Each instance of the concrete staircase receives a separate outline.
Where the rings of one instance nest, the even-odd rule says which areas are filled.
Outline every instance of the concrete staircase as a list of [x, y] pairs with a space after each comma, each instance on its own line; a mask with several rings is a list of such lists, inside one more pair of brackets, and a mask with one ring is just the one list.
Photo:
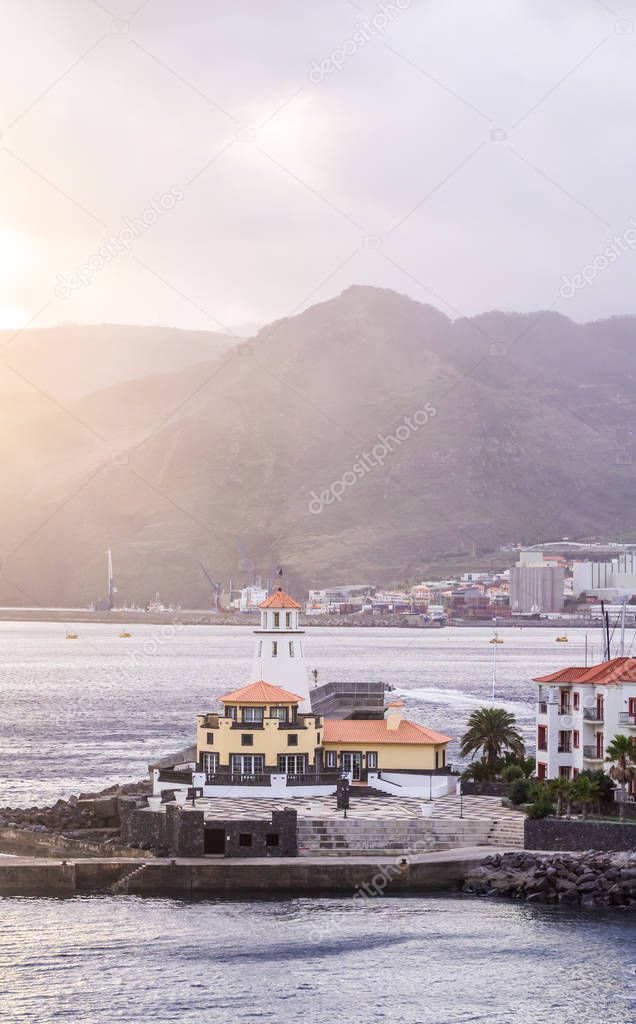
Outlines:
[[523, 819], [520, 814], [518, 823], [515, 819], [419, 818], [388, 819], [334, 818], [316, 819], [300, 818], [298, 822], [298, 843], [300, 856], [345, 856], [349, 855], [394, 856], [401, 854], [418, 854], [467, 847], [496, 845], [517, 848], [523, 847]]
[[490, 845], [511, 848], [523, 849], [524, 845], [524, 824], [525, 816], [521, 813], [515, 813], [496, 819], [492, 819], [490, 829], [487, 840], [487, 844]]
[[137, 877], [147, 868], [148, 864], [143, 862], [141, 865], [136, 866], [125, 873], [111, 885], [110, 890], [111, 893], [115, 894], [128, 892], [130, 882]]

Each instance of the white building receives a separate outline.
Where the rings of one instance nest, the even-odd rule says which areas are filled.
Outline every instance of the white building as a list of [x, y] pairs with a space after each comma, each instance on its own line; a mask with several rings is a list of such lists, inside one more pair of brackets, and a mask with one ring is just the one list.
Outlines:
[[256, 645], [251, 679], [261, 680], [303, 697], [298, 709], [303, 713], [311, 712], [308, 678], [303, 647], [304, 630], [299, 627], [299, 617], [300, 605], [280, 588], [259, 605], [261, 612], [261, 626], [255, 631]]
[[630, 596], [636, 594], [636, 553], [628, 552], [620, 555], [616, 558], [606, 562], [587, 562], [583, 561], [575, 562], [573, 566], [573, 593], [576, 598], [585, 593], [601, 597], [613, 598], [612, 592], [617, 592]]
[[[636, 658], [619, 657], [592, 667], [570, 667], [533, 680], [538, 685], [537, 706], [537, 778], [575, 778], [581, 770], [607, 769], [609, 765], [605, 763], [607, 748], [617, 734], [636, 737]], [[632, 783], [631, 796], [636, 796], [636, 785]]]
[[564, 592], [565, 572], [563, 568], [554, 566], [521, 564], [511, 569], [510, 582], [510, 606], [513, 613], [537, 613], [562, 611], [564, 604]]
[[267, 597], [267, 590], [259, 586], [249, 586], [242, 589], [240, 593], [239, 608], [241, 612], [251, 611], [257, 609], [260, 605]]

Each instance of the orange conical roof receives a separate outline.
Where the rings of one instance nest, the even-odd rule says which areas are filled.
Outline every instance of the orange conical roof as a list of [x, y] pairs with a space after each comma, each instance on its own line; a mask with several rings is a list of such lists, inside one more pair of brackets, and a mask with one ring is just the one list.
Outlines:
[[262, 609], [300, 609], [302, 606], [288, 595], [280, 587], [263, 602], [258, 607]]
[[239, 701], [245, 703], [297, 703], [301, 701], [302, 697], [275, 685], [260, 680], [221, 696], [217, 699], [222, 702], [230, 702]]

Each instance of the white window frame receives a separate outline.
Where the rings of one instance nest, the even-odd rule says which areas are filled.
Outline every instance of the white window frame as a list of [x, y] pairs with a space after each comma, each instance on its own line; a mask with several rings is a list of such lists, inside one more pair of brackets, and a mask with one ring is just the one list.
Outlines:
[[207, 775], [215, 774], [218, 770], [219, 766], [219, 755], [215, 752], [202, 752], [202, 770]]
[[246, 723], [262, 723], [264, 716], [264, 708], [261, 706], [244, 706], [242, 709], [242, 721]]
[[264, 754], [231, 754], [230, 770], [232, 774], [247, 775], [255, 775], [264, 773]]
[[333, 750], [327, 750], [325, 753], [325, 766], [328, 768], [337, 768], [337, 751]]

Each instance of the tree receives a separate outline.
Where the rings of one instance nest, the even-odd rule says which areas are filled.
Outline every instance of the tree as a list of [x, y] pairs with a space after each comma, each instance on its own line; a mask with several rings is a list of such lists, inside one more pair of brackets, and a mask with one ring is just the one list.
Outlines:
[[621, 799], [619, 803], [619, 813], [620, 821], [624, 824], [626, 811], [626, 791], [627, 785], [636, 779], [636, 748], [632, 738], [622, 735], [616, 735], [607, 748], [606, 762], [610, 763], [609, 776], [620, 785]]
[[588, 808], [600, 799], [601, 791], [598, 783], [584, 776], [579, 775], [572, 785], [572, 795], [574, 799], [581, 807], [583, 820], [587, 819]]
[[494, 774], [505, 752], [509, 751], [518, 758], [524, 758], [525, 746], [521, 735], [517, 729], [515, 717], [504, 709], [483, 707], [474, 711], [469, 717], [467, 730], [462, 737], [461, 746], [461, 755], [474, 757], [479, 751], [483, 752], [483, 759], [491, 768]]
[[571, 800], [572, 784], [569, 779], [563, 777], [559, 777], [549, 781], [549, 791], [551, 796], [556, 798], [556, 816], [560, 818], [563, 812], [563, 805], [565, 801], [569, 809], [571, 805]]
[[496, 774], [498, 767], [498, 763], [492, 767], [483, 757], [471, 763], [462, 773], [462, 779], [466, 781], [481, 782], [489, 782], [493, 780]]

